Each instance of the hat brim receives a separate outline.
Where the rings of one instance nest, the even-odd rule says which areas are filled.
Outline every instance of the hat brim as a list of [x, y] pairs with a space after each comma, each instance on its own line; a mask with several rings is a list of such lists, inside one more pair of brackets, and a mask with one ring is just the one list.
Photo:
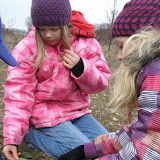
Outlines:
[[2, 40], [0, 43], [0, 58], [9, 65], [11, 66], [15, 66], [13, 67], [17, 66], [17, 62], [16, 61], [12, 55], [7, 47]]

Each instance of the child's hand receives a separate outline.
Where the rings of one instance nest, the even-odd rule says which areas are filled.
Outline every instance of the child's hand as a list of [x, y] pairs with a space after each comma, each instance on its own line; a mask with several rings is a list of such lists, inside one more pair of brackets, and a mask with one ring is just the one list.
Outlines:
[[66, 68], [71, 69], [72, 68], [79, 62], [80, 58], [78, 55], [71, 51], [67, 49], [64, 50], [65, 53], [63, 57], [63, 63]]
[[95, 146], [96, 145], [102, 142], [103, 141], [107, 140], [109, 138], [109, 134], [108, 133], [106, 134], [101, 135], [97, 136], [94, 140], [95, 142]]
[[4, 145], [3, 152], [4, 154], [7, 159], [8, 160], [19, 160], [19, 155], [22, 153], [18, 152], [20, 153], [17, 153], [17, 147], [13, 145], [6, 145], [5, 147]]

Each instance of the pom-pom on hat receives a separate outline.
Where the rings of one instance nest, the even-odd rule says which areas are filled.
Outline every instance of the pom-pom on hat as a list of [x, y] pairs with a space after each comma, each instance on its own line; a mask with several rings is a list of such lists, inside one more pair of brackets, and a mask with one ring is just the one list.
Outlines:
[[151, 27], [160, 29], [160, 1], [158, 0], [132, 0], [125, 4], [125, 5], [123, 9], [117, 17], [114, 22], [112, 26], [112, 38], [114, 38], [116, 36], [129, 36], [135, 33], [136, 33], [136, 31], [140, 29], [149, 26], [153, 26]]
[[71, 18], [72, 14], [72, 11], [71, 6], [69, 0], [32, 0], [31, 13], [31, 15], [33, 26], [37, 27], [38, 26], [62, 26], [70, 23]]

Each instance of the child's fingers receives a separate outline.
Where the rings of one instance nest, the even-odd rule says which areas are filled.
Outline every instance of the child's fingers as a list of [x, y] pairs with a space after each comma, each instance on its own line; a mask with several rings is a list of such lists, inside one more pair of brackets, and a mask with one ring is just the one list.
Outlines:
[[65, 61], [63, 59], [63, 64], [66, 68], [71, 69], [73, 67]]
[[64, 50], [65, 54], [74, 58], [78, 56], [77, 54], [69, 50]]
[[13, 156], [15, 160], [18, 160], [19, 159], [17, 151], [17, 149], [12, 149]]
[[64, 59], [65, 63], [70, 64], [72, 64], [72, 59], [70, 59], [65, 56], [63, 56], [63, 61]]
[[7, 145], [3, 148], [3, 152], [5, 156], [7, 159], [8, 160], [18, 160], [19, 159], [17, 151], [17, 147], [13, 145]]
[[75, 57], [70, 56], [72, 55], [65, 54], [63, 57], [64, 65], [67, 66], [65, 65], [69, 66], [66, 68], [71, 69], [72, 68], [79, 62], [80, 58], [78, 55]]

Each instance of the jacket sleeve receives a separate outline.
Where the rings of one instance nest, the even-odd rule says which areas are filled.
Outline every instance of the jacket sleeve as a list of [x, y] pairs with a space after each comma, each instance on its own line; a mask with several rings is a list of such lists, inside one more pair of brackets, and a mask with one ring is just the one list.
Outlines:
[[93, 142], [85, 143], [84, 145], [84, 149], [86, 158], [95, 158], [105, 156], [103, 155], [115, 154], [117, 153], [117, 149], [120, 150], [121, 148], [122, 147], [117, 138], [116, 132], [110, 132], [112, 133], [105, 134], [106, 140], [105, 140], [100, 143], [95, 145], [95, 143]]
[[36, 86], [37, 82], [35, 73], [33, 70], [33, 56], [29, 48], [23, 45], [14, 48], [13, 53], [13, 55], [16, 59], [18, 63], [18, 66], [13, 68], [14, 67], [8, 67], [7, 77], [4, 89], [5, 89], [4, 100], [5, 107], [4, 110], [5, 116], [4, 114], [3, 125], [4, 145], [14, 144], [15, 145], [20, 145], [24, 136], [28, 131], [29, 125], [29, 119], [31, 115], [33, 105], [35, 100], [34, 99], [34, 94], [36, 90]]
[[136, 157], [138, 156], [134, 156], [136, 155], [136, 151], [132, 142], [130, 142], [126, 144], [122, 149], [123, 150], [121, 150], [116, 154], [111, 154], [104, 156], [103, 156], [97, 159], [100, 160], [129, 160], [131, 159], [138, 160], [140, 159]]
[[87, 94], [91, 94], [100, 92], [104, 90], [108, 85], [108, 80], [111, 74], [105, 59], [101, 48], [99, 43], [93, 38], [90, 38], [89, 43], [88, 42], [87, 47], [84, 48], [79, 51], [79, 55], [82, 59], [84, 65], [84, 69], [82, 74], [81, 76], [77, 78], [73, 73], [71, 74], [82, 91], [83, 93]]
[[116, 133], [116, 132], [109, 133], [109, 135], [108, 139], [96, 145], [95, 146], [94, 142], [86, 143], [84, 145], [84, 149], [86, 157], [87, 158], [95, 158], [99, 157], [98, 160], [119, 160], [123, 159], [127, 160], [130, 156], [134, 157], [136, 160], [137, 156], [137, 153], [133, 143], [130, 138], [130, 133], [125, 131], [125, 127], [120, 130], [120, 131]]

